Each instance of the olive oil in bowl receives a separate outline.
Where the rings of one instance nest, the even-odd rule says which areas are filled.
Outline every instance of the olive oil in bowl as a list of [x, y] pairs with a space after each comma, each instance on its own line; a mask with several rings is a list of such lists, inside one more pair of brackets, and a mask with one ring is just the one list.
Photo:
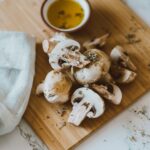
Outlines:
[[[56, 29], [56, 30], [65, 31], [72, 31], [76, 30], [84, 25], [87, 21], [90, 15], [90, 8], [88, 2], [85, 0], [48, 0], [42, 8], [42, 16], [46, 24]], [[49, 5], [48, 3], [49, 1]]]
[[82, 21], [84, 17], [84, 12], [80, 4], [72, 0], [59, 0], [55, 2], [51, 5], [50, 5], [47, 13], [48, 19], [51, 23], [54, 26], [58, 28], [64, 29], [68, 29], [73, 28], [79, 25]]

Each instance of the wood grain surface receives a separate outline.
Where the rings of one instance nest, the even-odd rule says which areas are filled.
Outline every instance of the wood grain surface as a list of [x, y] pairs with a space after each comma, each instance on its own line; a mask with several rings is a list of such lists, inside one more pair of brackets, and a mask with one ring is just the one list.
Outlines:
[[[133, 61], [136, 65], [138, 69], [138, 74], [137, 78], [135, 82], [126, 86], [122, 86], [123, 94], [123, 100], [120, 106], [115, 106], [106, 102], [106, 110], [104, 114], [100, 118], [91, 120], [86, 119], [80, 127], [76, 127], [67, 123], [61, 130], [59, 125], [67, 120], [71, 107], [70, 103], [63, 105], [49, 104], [44, 98], [43, 96], [37, 97], [35, 94], [35, 89], [38, 84], [45, 78], [45, 76], [51, 69], [49, 64], [47, 55], [42, 51], [41, 45], [41, 41], [45, 38], [47, 38], [55, 32], [54, 30], [48, 28], [43, 22], [40, 15], [40, 8], [43, 2], [42, 0], [5, 0], [0, 3], [0, 30], [8, 30], [23, 31], [35, 36], [37, 39], [37, 46], [36, 73], [33, 86], [31, 95], [28, 107], [24, 117], [34, 130], [37, 134], [46, 144], [51, 150], [65, 150], [70, 149], [76, 145], [82, 140], [84, 139], [94, 131], [103, 125], [134, 102], [147, 91], [149, 90], [150, 86], [150, 67], [148, 66], [150, 63], [150, 30], [139, 18], [135, 16], [133, 12], [119, 0], [88, 0], [91, 4], [92, 10], [92, 14], [90, 19], [87, 25], [83, 29], [70, 35], [82, 42], [87, 39], [97, 36], [102, 35], [108, 32], [111, 33], [111, 37], [109, 38], [108, 43], [103, 49], [109, 52], [115, 45], [119, 44], [126, 48], [131, 57]], [[67, 107], [67, 111], [65, 113], [62, 117], [56, 111], [63, 107]], [[130, 39], [130, 35], [134, 35], [134, 37]]]

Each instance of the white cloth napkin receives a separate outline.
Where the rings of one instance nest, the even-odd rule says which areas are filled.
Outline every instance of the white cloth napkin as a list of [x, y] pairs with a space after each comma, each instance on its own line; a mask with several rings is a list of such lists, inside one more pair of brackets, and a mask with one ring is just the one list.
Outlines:
[[22, 117], [28, 103], [29, 98], [32, 86], [33, 79], [35, 71], [35, 39], [27, 34], [26, 33], [18, 32], [9, 32], [1, 31], [0, 34], [0, 135], [2, 135], [11, 132], [18, 124], [21, 118]]

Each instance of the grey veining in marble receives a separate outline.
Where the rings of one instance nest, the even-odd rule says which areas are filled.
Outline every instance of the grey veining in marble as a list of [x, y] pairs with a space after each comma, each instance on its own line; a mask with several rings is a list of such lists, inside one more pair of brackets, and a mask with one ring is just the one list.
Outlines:
[[23, 119], [18, 126], [18, 128], [22, 137], [26, 139], [31, 147], [34, 149], [32, 150], [47, 150], [47, 148], [44, 144], [36, 135], [30, 127], [29, 129], [29, 127], [25, 121]]

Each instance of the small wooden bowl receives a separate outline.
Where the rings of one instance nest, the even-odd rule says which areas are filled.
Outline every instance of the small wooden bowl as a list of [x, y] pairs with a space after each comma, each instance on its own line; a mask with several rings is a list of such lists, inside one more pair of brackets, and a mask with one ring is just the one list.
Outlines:
[[84, 11], [84, 17], [81, 23], [77, 26], [73, 28], [67, 29], [62, 29], [55, 26], [51, 24], [51, 23], [48, 19], [47, 14], [49, 6], [56, 1], [58, 0], [45, 0], [42, 5], [41, 10], [41, 15], [44, 22], [48, 27], [51, 27], [56, 30], [64, 32], [72, 32], [77, 30], [81, 28], [86, 24], [89, 19], [91, 12], [90, 5], [88, 1], [86, 0], [76, 0], [74, 1], [78, 2], [83, 9]]

